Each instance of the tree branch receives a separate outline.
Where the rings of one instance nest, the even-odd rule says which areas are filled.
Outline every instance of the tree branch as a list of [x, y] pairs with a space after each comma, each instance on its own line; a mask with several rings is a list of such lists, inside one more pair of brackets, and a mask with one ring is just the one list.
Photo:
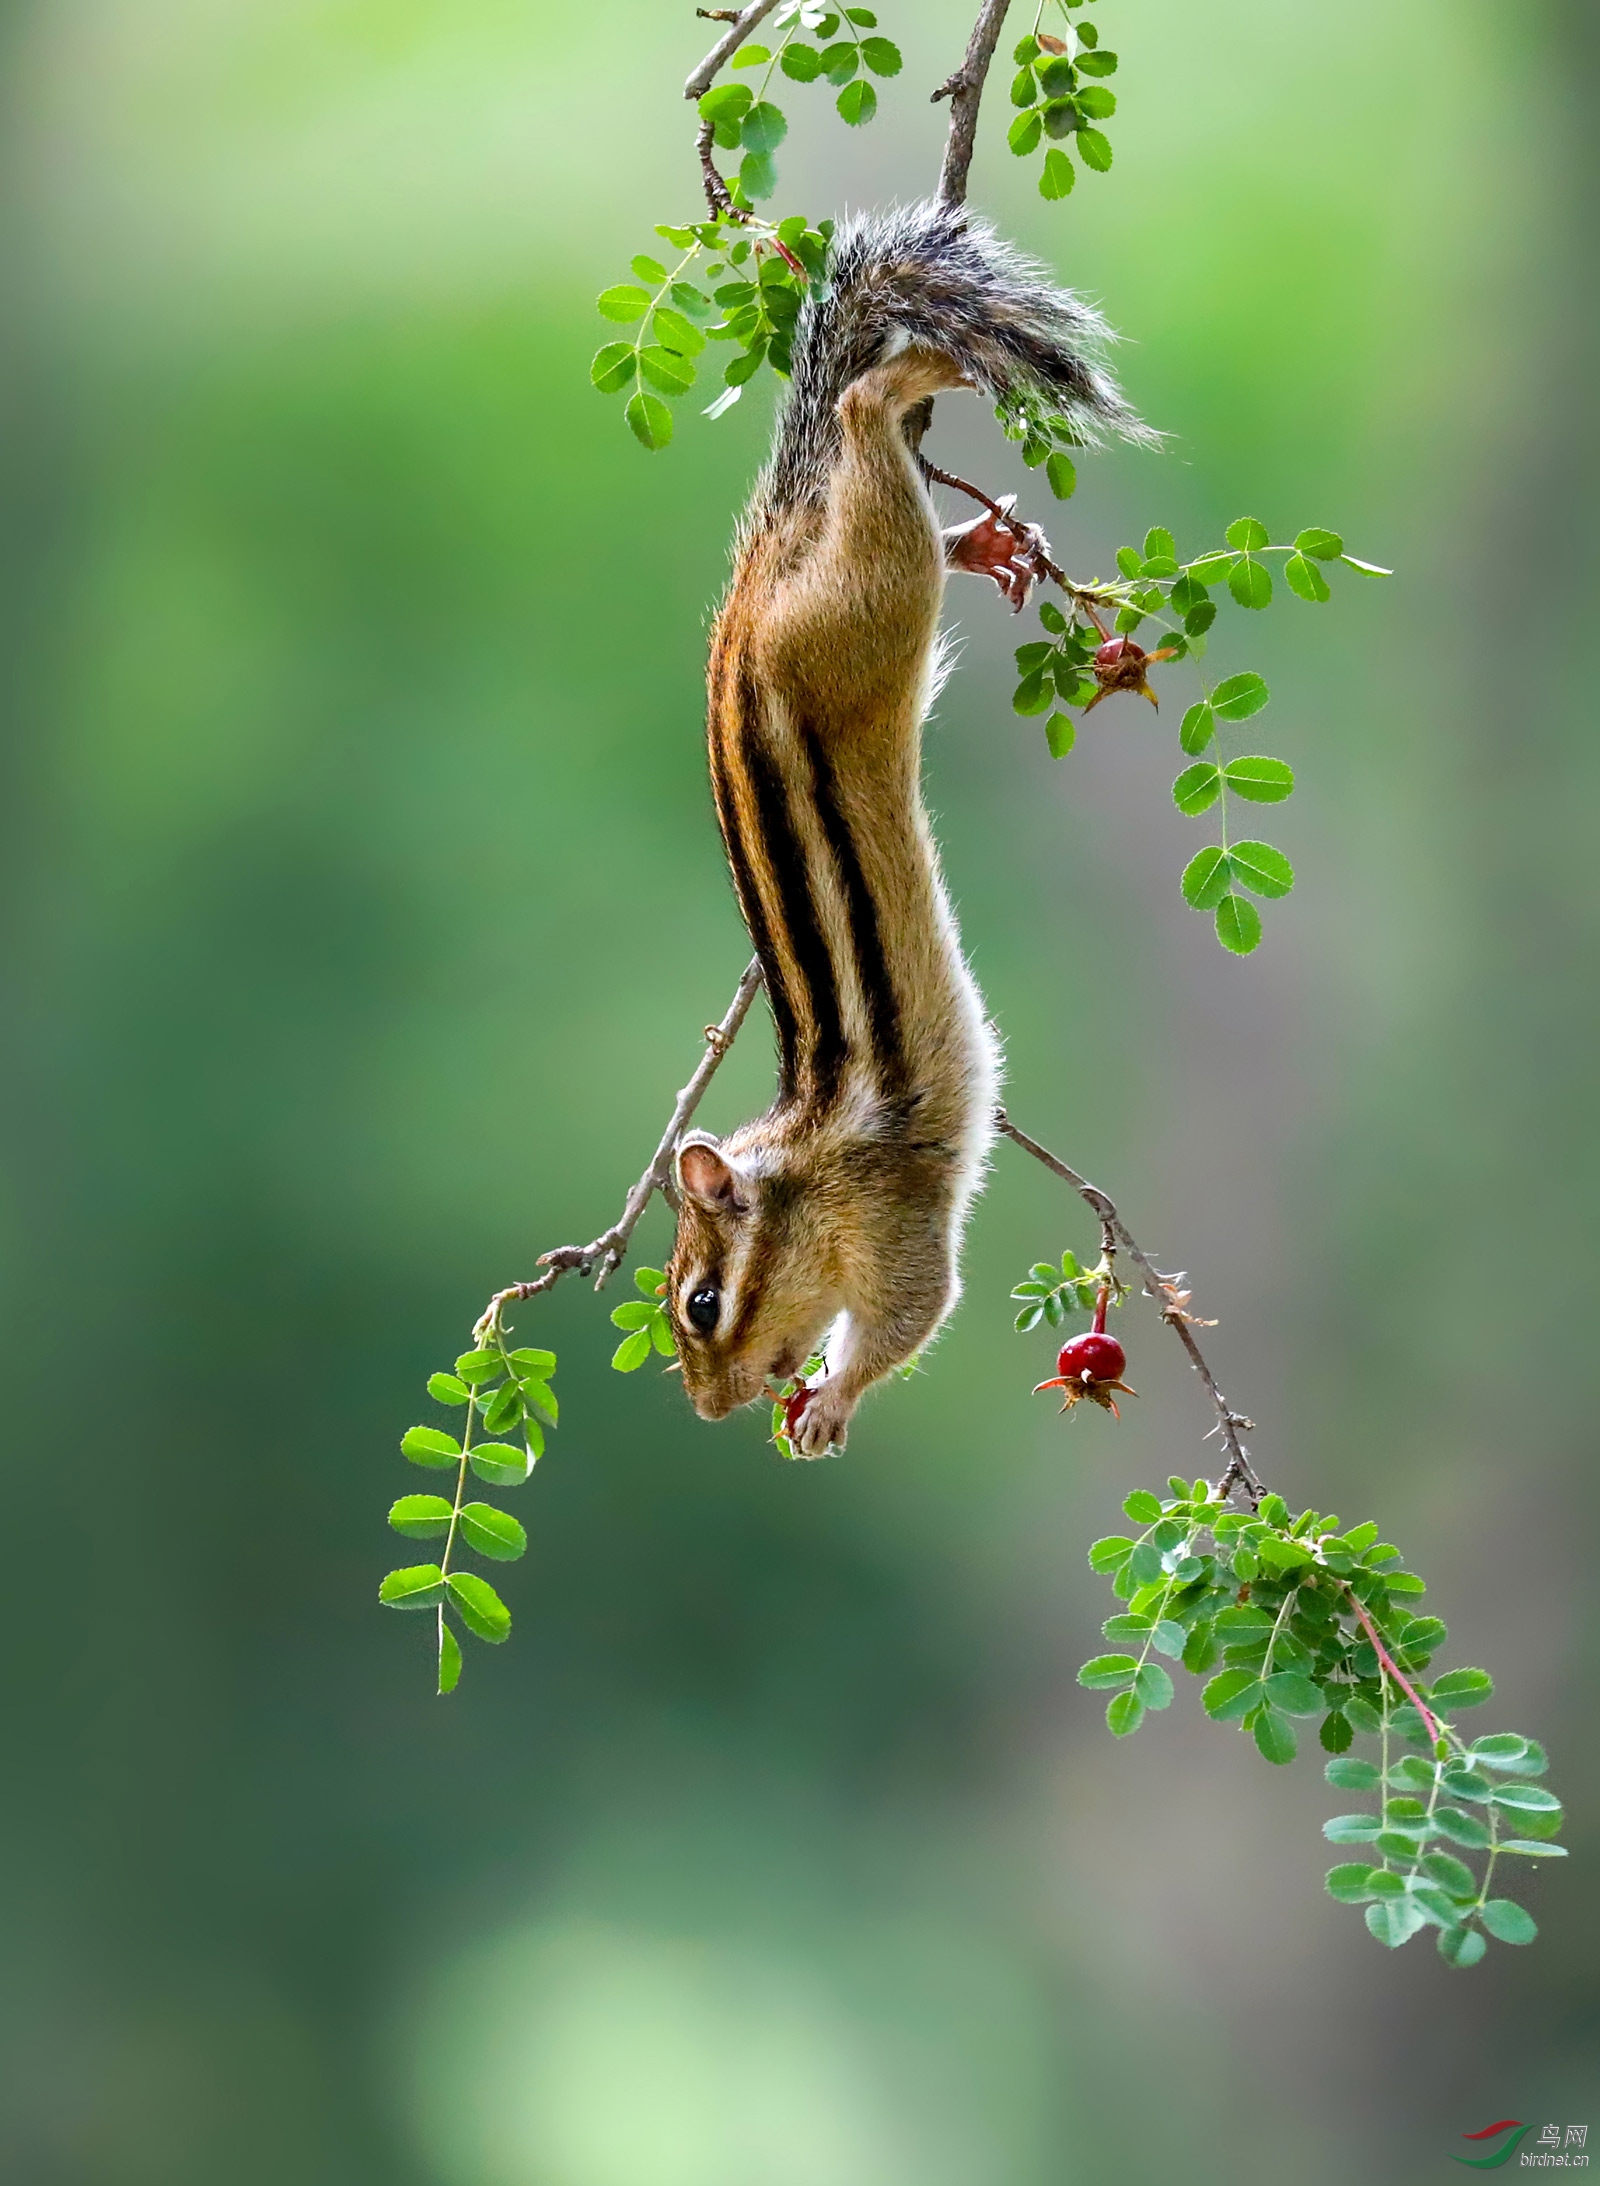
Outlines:
[[697, 15], [717, 20], [730, 20], [731, 27], [687, 79], [684, 90], [685, 100], [696, 101], [706, 93], [720, 69], [757, 26], [778, 5], [778, 0], [754, 0], [741, 12], [696, 10]]
[[995, 1127], [1077, 1192], [1100, 1220], [1103, 1234], [1115, 1238], [1143, 1274], [1146, 1293], [1160, 1305], [1162, 1319], [1174, 1329], [1213, 1404], [1229, 1462], [1212, 1493], [1225, 1500], [1236, 1484], [1241, 1485], [1253, 1510], [1265, 1492], [1239, 1434], [1253, 1430], [1254, 1422], [1230, 1408], [1193, 1334], [1194, 1320], [1184, 1309], [1189, 1294], [1178, 1289], [1182, 1277], [1162, 1275], [1131, 1233], [1110, 1197], [1017, 1127], [1002, 1107], [995, 1111]]
[[599, 1291], [620, 1264], [633, 1231], [656, 1190], [672, 1198], [670, 1175], [676, 1144], [743, 1023], [762, 980], [759, 959], [751, 959], [720, 1022], [705, 1029], [706, 1053], [678, 1097], [653, 1157], [629, 1193], [617, 1222], [586, 1246], [559, 1247], [540, 1256], [539, 1264], [547, 1270], [541, 1277], [507, 1287], [492, 1298], [475, 1327], [474, 1336], [479, 1342], [497, 1325], [506, 1306], [552, 1289], [565, 1273], [588, 1275], [599, 1268], [594, 1288]]
[[984, 0], [961, 66], [932, 95], [934, 104], [947, 97], [951, 100], [950, 123], [937, 194], [940, 205], [956, 209], [965, 203], [968, 175], [974, 152], [979, 103], [1010, 0]]

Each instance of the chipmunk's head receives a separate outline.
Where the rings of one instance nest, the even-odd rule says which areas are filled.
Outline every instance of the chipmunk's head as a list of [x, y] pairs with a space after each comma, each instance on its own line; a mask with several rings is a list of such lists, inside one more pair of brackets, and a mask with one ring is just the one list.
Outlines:
[[765, 1172], [760, 1160], [739, 1154], [737, 1136], [726, 1145], [698, 1131], [684, 1139], [677, 1165], [681, 1201], [676, 1240], [667, 1271], [666, 1302], [681, 1358], [684, 1387], [701, 1417], [718, 1420], [762, 1395], [768, 1382], [781, 1382], [796, 1374], [840, 1309], [836, 1245], [815, 1196], [797, 1176]]

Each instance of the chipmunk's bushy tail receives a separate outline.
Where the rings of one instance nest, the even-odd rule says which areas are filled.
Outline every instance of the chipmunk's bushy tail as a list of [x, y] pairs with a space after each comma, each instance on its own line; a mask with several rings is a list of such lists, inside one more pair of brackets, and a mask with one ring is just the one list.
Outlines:
[[791, 393], [780, 420], [764, 498], [779, 509], [823, 494], [841, 444], [836, 405], [846, 386], [872, 366], [912, 343], [942, 351], [990, 397], [1035, 392], [1091, 443], [1109, 434], [1146, 443], [1160, 438], [1141, 422], [1099, 362], [1113, 335], [1098, 314], [967, 210], [929, 203], [852, 217], [839, 226], [830, 249], [826, 273], [806, 300], [795, 343]]

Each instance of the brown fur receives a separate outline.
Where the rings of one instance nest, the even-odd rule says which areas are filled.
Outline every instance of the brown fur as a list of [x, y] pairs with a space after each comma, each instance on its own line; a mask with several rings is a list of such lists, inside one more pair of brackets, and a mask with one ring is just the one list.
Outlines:
[[[839, 398], [840, 452], [822, 501], [759, 509], [715, 629], [711, 654], [709, 740], [714, 790], [741, 905], [764, 964], [780, 1050], [780, 1086], [773, 1108], [720, 1142], [692, 1133], [679, 1154], [682, 1205], [667, 1294], [689, 1396], [703, 1416], [718, 1419], [797, 1371], [841, 1313], [827, 1367], [792, 1437], [803, 1456], [840, 1445], [861, 1394], [924, 1345], [955, 1302], [960, 1225], [985, 1161], [997, 1076], [995, 1053], [946, 902], [920, 788], [920, 740], [943, 592], [944, 558], [937, 520], [907, 443], [931, 394], [966, 382], [944, 355], [914, 347], [860, 375]], [[688, 1316], [690, 1298], [716, 1290], [718, 1323], [704, 1332]]]

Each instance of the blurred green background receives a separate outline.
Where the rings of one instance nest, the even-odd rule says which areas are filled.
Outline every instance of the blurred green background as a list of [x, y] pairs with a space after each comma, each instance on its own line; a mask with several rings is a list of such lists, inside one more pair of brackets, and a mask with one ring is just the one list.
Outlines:
[[[1583, 624], [1593, 592], [1597, 20], [1583, 4], [1104, 0], [1103, 35], [1123, 53], [1115, 169], [1049, 208], [988, 126], [973, 189], [1126, 331], [1122, 372], [1170, 451], [1094, 458], [1052, 534], [1080, 570], [1160, 521], [1192, 548], [1246, 509], [1284, 532], [1324, 523], [1401, 576], [1221, 626], [1212, 659], [1269, 675], [1272, 737], [1303, 785], [1271, 829], [1302, 872], [1254, 960], [1225, 959], [1175, 883], [1201, 832], [1170, 809], [1177, 706], [1101, 708], [1062, 765], [1009, 709], [1011, 623], [976, 585], [952, 595], [965, 652], [930, 737], [929, 782], [974, 964], [1008, 1035], [1013, 1112], [1112, 1190], [1165, 1264], [1188, 1266], [1272, 1483], [1398, 1536], [1501, 1700], [1480, 1720], [1548, 1738], [1578, 1857], [1524, 1885], [1542, 1940], [1453, 1976], [1423, 1940], [1390, 1957], [1321, 1892], [1329, 1798], [1314, 1760], [1277, 1772], [1180, 1702], [1122, 1747], [1073, 1678], [1108, 1606], [1082, 1555], [1130, 1487], [1208, 1463], [1204, 1411], [1171, 1342], [1130, 1314], [1135, 1404], [1119, 1428], [1029, 1399], [1049, 1346], [1013, 1334], [1006, 1289], [1033, 1257], [1095, 1242], [1080, 1214], [1007, 1150], [972, 1230], [967, 1304], [918, 1379], [868, 1408], [844, 1463], [784, 1467], [755, 1418], [704, 1428], [668, 1378], [613, 1376], [604, 1308], [571, 1284], [519, 1323], [560, 1352], [565, 1424], [518, 1505], [533, 1547], [504, 1580], [517, 1632], [433, 1700], [423, 1624], [377, 1611], [401, 1433], [492, 1287], [611, 1217], [744, 962], [699, 752], [703, 629], [770, 412], [766, 393], [648, 458], [587, 383], [595, 291], [695, 199], [681, 80], [708, 40], [687, 7], [449, 0], [57, 0], [5, 16], [0, 672], [6, 691], [4, 1246], [13, 1482], [1, 2171], [24, 2186], [1127, 2186], [1425, 2179], [1492, 2117], [1599, 2122], [1592, 1540], [1596, 751]], [[908, 67], [861, 133], [794, 86], [782, 202], [817, 214], [926, 187], [970, 3], [883, 4]], [[1021, 485], [977, 406], [949, 401], [931, 452]], [[706, 1110], [725, 1125], [766, 1097], [768, 1045], [753, 1025]]]

